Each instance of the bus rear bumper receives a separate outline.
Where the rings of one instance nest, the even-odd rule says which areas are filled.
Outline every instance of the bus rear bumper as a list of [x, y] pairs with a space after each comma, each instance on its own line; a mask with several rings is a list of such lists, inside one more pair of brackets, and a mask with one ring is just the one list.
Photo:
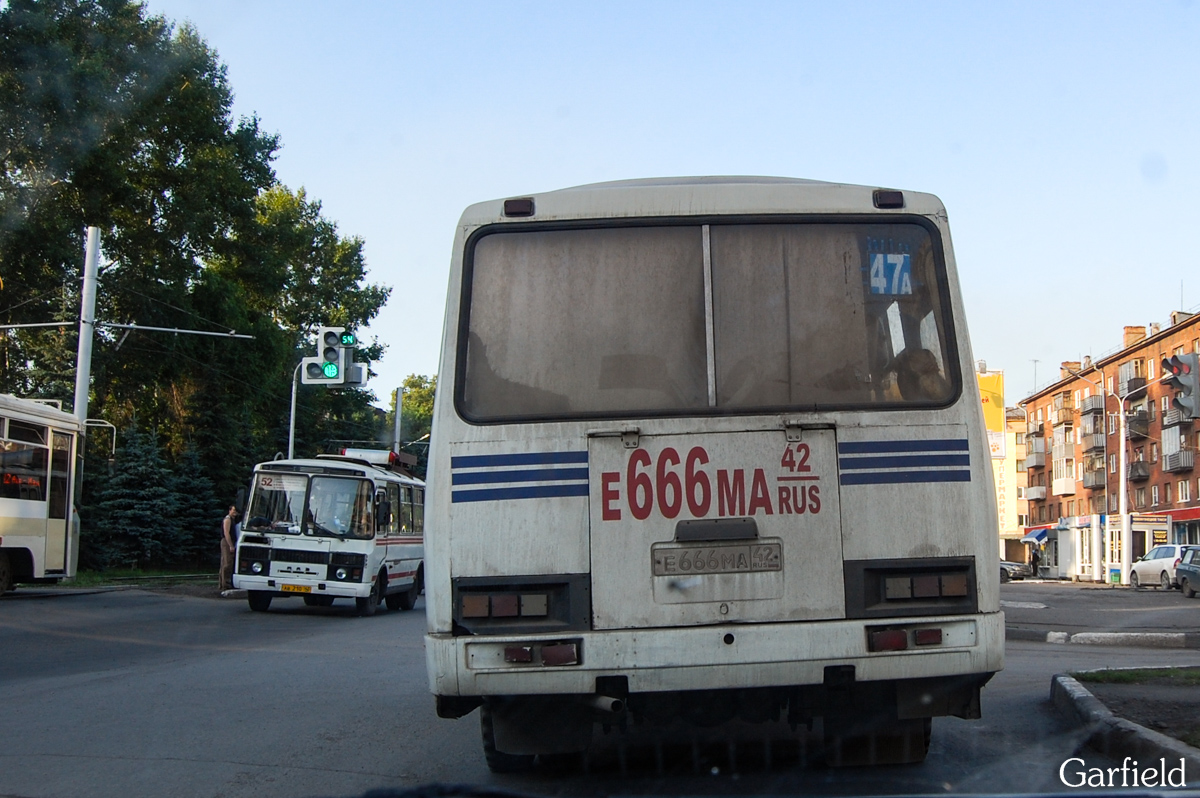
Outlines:
[[[561, 635], [461, 636], [428, 633], [425, 642], [430, 691], [437, 696], [473, 696], [595, 693], [597, 677], [626, 677], [630, 693], [810, 685], [822, 684], [827, 666], [853, 666], [856, 681], [870, 682], [995, 673], [1004, 667], [1004, 614], [998, 613], [868, 621], [726, 625], [680, 628], [578, 632]], [[904, 650], [871, 651], [870, 632], [882, 629], [906, 631], [908, 644]], [[575, 644], [576, 662], [542, 663], [542, 648]], [[940, 643], [915, 645], [916, 630], [941, 629]]]

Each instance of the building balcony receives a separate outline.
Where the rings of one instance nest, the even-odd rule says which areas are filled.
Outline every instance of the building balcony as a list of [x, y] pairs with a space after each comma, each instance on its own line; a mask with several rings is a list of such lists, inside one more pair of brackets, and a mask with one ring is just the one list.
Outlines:
[[1069, 425], [1073, 423], [1073, 411], [1070, 407], [1066, 408], [1053, 410], [1051, 413], [1051, 422], [1053, 426]]
[[1047, 490], [1045, 486], [1030, 486], [1025, 488], [1025, 499], [1032, 501], [1038, 501], [1045, 500], [1047, 496]]
[[1098, 433], [1096, 434], [1087, 435], [1082, 438], [1082, 448], [1084, 452], [1101, 451], [1105, 449], [1106, 445], [1106, 436]]
[[1029, 420], [1027, 423], [1027, 428], [1026, 432], [1027, 436], [1032, 436], [1037, 437], [1043, 435], [1044, 423], [1039, 421]]
[[1164, 456], [1164, 462], [1163, 469], [1168, 472], [1178, 472], [1189, 471], [1193, 469], [1194, 463], [1195, 452], [1189, 449], [1185, 449]]
[[1136, 481], [1138, 482], [1147, 480], [1150, 476], [1150, 464], [1143, 461], [1139, 461], [1128, 464], [1127, 479], [1131, 481]]
[[1081, 406], [1081, 412], [1086, 415], [1089, 414], [1102, 414], [1105, 409], [1105, 397], [1101, 395], [1096, 396], [1090, 396], [1083, 399]]
[[1142, 377], [1135, 377], [1119, 383], [1119, 396], [1126, 397], [1136, 392], [1140, 391], [1146, 387], [1146, 378]]
[[1025, 460], [1025, 464], [1027, 468], [1042, 468], [1046, 466], [1046, 456], [1045, 452], [1033, 452], [1031, 453], [1027, 453]]
[[1053, 445], [1052, 450], [1052, 456], [1054, 460], [1065, 460], [1074, 458], [1074, 454], [1075, 444], [1073, 443], [1057, 444]]
[[1106, 472], [1102, 469], [1099, 470], [1085, 471], [1083, 475], [1083, 485], [1085, 489], [1093, 490], [1106, 488]]
[[1180, 410], [1172, 408], [1162, 415], [1162, 426], [1166, 428], [1184, 425], [1190, 425], [1191, 419], [1187, 418]]
[[1076, 484], [1074, 477], [1055, 478], [1052, 483], [1052, 492], [1054, 496], [1069, 496], [1075, 494]]
[[1132, 440], [1148, 437], [1149, 429], [1149, 416], [1144, 410], [1128, 414], [1126, 421], [1126, 429], [1127, 439]]

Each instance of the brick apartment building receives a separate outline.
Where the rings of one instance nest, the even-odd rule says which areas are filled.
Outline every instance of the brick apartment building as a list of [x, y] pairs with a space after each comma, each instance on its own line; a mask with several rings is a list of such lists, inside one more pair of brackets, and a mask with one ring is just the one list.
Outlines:
[[[1121, 562], [1119, 502], [1120, 480], [1127, 480], [1128, 510], [1133, 516], [1130, 549], [1134, 561], [1157, 543], [1200, 543], [1200, 469], [1194, 469], [1198, 424], [1170, 407], [1175, 390], [1159, 382], [1163, 357], [1200, 351], [1200, 316], [1174, 312], [1169, 327], [1125, 327], [1122, 348], [1113, 355], [1062, 364], [1059, 381], [1032, 394], [1021, 402], [1026, 414], [1025, 457], [1029, 519], [1024, 540], [1042, 545], [1043, 575], [1084, 580], [1128, 579], [1128, 574], [1118, 574]], [[1120, 438], [1121, 397], [1125, 399], [1127, 440]], [[1126, 474], [1120, 474], [1120, 446], [1128, 446]]]

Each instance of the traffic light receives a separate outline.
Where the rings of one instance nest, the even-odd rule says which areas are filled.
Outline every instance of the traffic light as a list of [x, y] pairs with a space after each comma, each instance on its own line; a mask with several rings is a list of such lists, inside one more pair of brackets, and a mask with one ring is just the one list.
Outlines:
[[1172, 404], [1185, 418], [1194, 420], [1200, 418], [1200, 355], [1193, 353], [1174, 356], [1162, 359], [1163, 383], [1180, 392], [1173, 400]]
[[352, 348], [356, 340], [354, 335], [346, 332], [344, 327], [319, 327], [317, 337], [317, 356], [302, 358], [301, 377], [304, 384], [343, 385], [346, 379], [347, 367], [352, 358]]

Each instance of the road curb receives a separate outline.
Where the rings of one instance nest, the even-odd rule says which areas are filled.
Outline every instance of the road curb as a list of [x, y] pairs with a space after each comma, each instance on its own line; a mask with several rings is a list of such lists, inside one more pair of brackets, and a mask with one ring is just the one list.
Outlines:
[[1166, 759], [1170, 761], [1181, 758], [1194, 769], [1200, 769], [1200, 752], [1180, 741], [1115, 715], [1076, 679], [1066, 674], [1052, 676], [1050, 697], [1057, 710], [1068, 719], [1088, 728], [1087, 744], [1102, 754], [1118, 761], [1128, 757], [1145, 762]]
[[1007, 627], [1005, 637], [1009, 640], [1023, 640], [1059, 644], [1100, 645], [1132, 647], [1157, 648], [1200, 649], [1200, 634], [1179, 632], [1084, 632], [1072, 633], [1060, 631], [1048, 631]]
[[106, 586], [108, 587], [85, 588], [71, 589], [73, 588], [31, 589], [22, 589], [3, 594], [2, 600], [29, 599], [41, 599], [61, 597], [80, 596], [132, 590], [136, 586]]

